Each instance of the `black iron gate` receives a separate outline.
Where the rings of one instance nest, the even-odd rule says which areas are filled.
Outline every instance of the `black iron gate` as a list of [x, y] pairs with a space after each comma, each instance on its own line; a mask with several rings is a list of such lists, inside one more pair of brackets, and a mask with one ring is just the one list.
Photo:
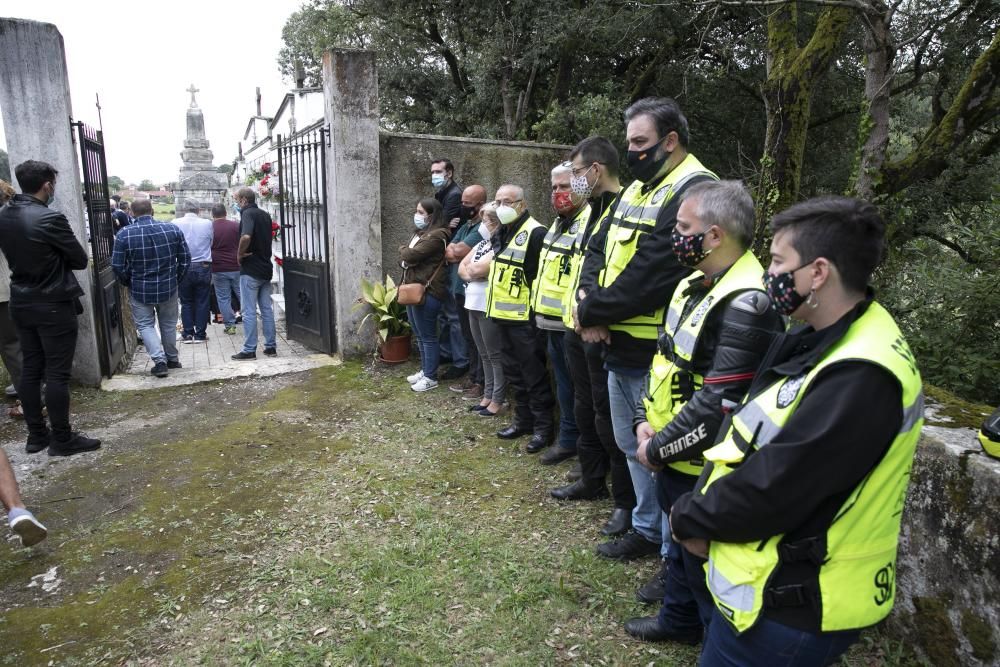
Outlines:
[[81, 122], [71, 123], [77, 130], [81, 160], [85, 202], [89, 225], [94, 285], [95, 326], [97, 331], [99, 357], [102, 374], [110, 378], [118, 367], [125, 353], [124, 333], [122, 324], [121, 291], [111, 267], [111, 258], [114, 241], [114, 229], [109, 200], [110, 196], [103, 140], [103, 133]]
[[331, 354], [334, 350], [333, 325], [331, 315], [333, 308], [330, 278], [326, 192], [325, 148], [328, 131], [322, 127], [284, 140], [278, 136], [279, 207], [287, 337], [319, 351]]

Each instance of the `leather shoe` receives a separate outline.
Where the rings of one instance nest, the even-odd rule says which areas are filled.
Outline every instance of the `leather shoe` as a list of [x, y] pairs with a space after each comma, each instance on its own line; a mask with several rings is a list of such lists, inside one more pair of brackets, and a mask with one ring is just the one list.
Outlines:
[[609, 537], [621, 535], [628, 531], [631, 527], [631, 519], [632, 511], [629, 509], [615, 507], [609, 519], [605, 524], [600, 531], [601, 534]]
[[548, 447], [551, 440], [549, 437], [539, 434], [535, 434], [528, 443], [525, 448], [525, 451], [530, 454], [534, 454], [539, 452]]
[[581, 479], [571, 484], [553, 489], [549, 492], [551, 496], [559, 500], [594, 500], [607, 497], [608, 493], [606, 486], [602, 483], [597, 484]]
[[541, 456], [539, 460], [542, 465], [554, 465], [573, 457], [576, 456], [576, 451], [565, 448], [557, 445], [548, 448]]
[[574, 482], [582, 478], [582, 466], [578, 461], [570, 470], [566, 475], [566, 479], [570, 482]]
[[671, 641], [684, 644], [695, 645], [701, 641], [701, 629], [696, 629], [691, 631], [681, 632], [664, 628], [661, 624], [658, 616], [632, 618], [625, 622], [624, 627], [627, 633], [633, 637], [643, 641], [654, 642], [660, 642]]
[[501, 430], [496, 432], [498, 438], [509, 440], [516, 439], [520, 437], [532, 433], [530, 429], [521, 428], [515, 425], [511, 425]]
[[655, 575], [645, 584], [637, 590], [636, 596], [639, 601], [646, 604], [659, 604], [663, 602], [666, 589], [669, 565], [667, 559], [661, 559], [661, 566]]

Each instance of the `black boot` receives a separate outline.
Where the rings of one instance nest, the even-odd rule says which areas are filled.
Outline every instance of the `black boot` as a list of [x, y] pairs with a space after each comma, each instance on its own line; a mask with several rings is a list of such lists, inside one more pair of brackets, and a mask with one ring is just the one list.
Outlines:
[[637, 590], [636, 595], [639, 601], [648, 604], [660, 604], [663, 600], [665, 594], [668, 571], [669, 568], [667, 559], [662, 559], [660, 568], [657, 572], [647, 583]]
[[608, 496], [608, 491], [603, 481], [597, 483], [587, 480], [581, 479], [571, 484], [550, 490], [550, 495], [559, 500], [594, 500], [604, 498]]
[[604, 535], [609, 537], [622, 535], [628, 531], [632, 525], [631, 521], [632, 509], [619, 508], [615, 507], [609, 519], [602, 528], [600, 532]]

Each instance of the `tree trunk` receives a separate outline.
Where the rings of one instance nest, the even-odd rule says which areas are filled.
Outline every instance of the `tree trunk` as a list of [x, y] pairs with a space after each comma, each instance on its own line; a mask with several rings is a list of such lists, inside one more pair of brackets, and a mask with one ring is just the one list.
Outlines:
[[767, 242], [766, 231], [768, 222], [774, 213], [795, 202], [798, 197], [810, 115], [810, 106], [814, 87], [828, 69], [854, 14], [854, 9], [838, 6], [826, 7], [821, 13], [808, 43], [800, 48], [797, 41], [798, 25], [797, 2], [788, 2], [776, 8], [768, 17], [768, 43], [767, 76], [762, 89], [767, 117], [765, 141], [758, 186], [755, 249], [761, 251]]
[[890, 100], [893, 81], [893, 64], [896, 54], [896, 47], [888, 26], [889, 16], [887, 10], [877, 14], [873, 12], [866, 16], [866, 30], [863, 44], [866, 58], [864, 102], [860, 121], [859, 142], [863, 142], [861, 146], [854, 191], [857, 197], [867, 200], [874, 199], [876, 186], [885, 160], [889, 141], [890, 121]]

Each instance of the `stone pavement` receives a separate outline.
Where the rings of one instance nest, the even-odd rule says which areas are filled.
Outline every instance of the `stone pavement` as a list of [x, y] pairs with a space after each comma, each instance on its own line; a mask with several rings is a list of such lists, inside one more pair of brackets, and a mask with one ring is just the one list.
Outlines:
[[[185, 344], [178, 340], [177, 346], [182, 369], [171, 369], [167, 378], [155, 378], [150, 373], [153, 363], [142, 345], [138, 347], [128, 370], [102, 382], [102, 389], [112, 391], [142, 390], [167, 386], [175, 386], [254, 375], [261, 376], [270, 376], [341, 363], [336, 357], [315, 352], [297, 342], [287, 340], [284, 323], [280, 318], [277, 324], [277, 358], [264, 356], [260, 347], [257, 352], [257, 359], [250, 361], [235, 361], [230, 357], [242, 349], [243, 337], [243, 325], [237, 325], [237, 335], [225, 335], [223, 324], [209, 324], [207, 343]], [[261, 334], [258, 341], [264, 342]]]

